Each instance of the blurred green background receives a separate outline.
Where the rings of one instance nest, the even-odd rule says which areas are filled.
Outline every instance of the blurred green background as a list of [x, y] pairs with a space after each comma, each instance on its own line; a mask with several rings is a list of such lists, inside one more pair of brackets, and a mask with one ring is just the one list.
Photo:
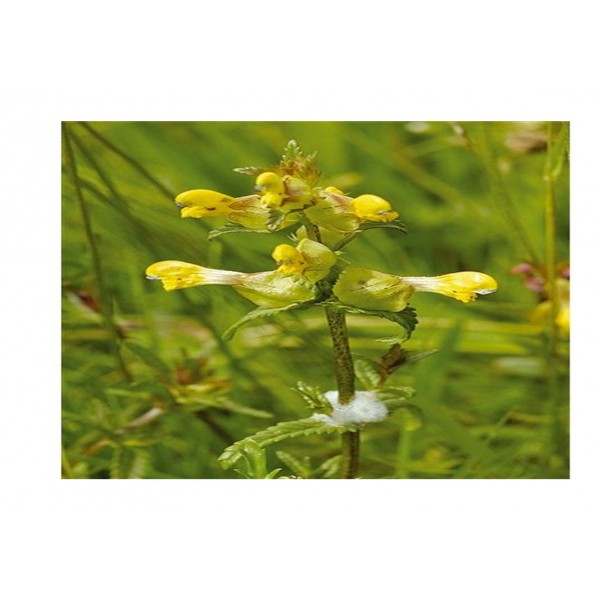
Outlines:
[[[562, 329], [553, 333], [539, 307], [544, 296], [527, 288], [511, 268], [523, 262], [544, 266], [549, 231], [559, 262], [569, 260], [569, 165], [564, 164], [550, 184], [544, 179], [549, 131], [563, 132], [566, 125], [526, 122], [67, 122], [63, 150], [63, 478], [240, 478], [241, 474], [221, 468], [216, 459], [228, 444], [280, 421], [308, 417], [309, 411], [292, 388], [299, 379], [325, 390], [334, 389], [330, 343], [322, 309], [317, 307], [254, 322], [226, 343], [220, 335], [253, 306], [229, 288], [210, 286], [166, 293], [159, 283], [144, 279], [145, 266], [160, 260], [176, 259], [212, 267], [251, 272], [274, 269], [271, 252], [292, 230], [269, 234], [230, 234], [207, 242], [207, 233], [223, 222], [180, 218], [173, 199], [178, 192], [205, 187], [239, 197], [253, 192], [253, 178], [232, 172], [235, 167], [275, 165], [287, 141], [295, 138], [307, 153], [317, 150], [324, 183], [337, 186], [353, 196], [372, 192], [389, 200], [409, 229], [408, 235], [383, 229], [366, 232], [344, 250], [352, 264], [401, 275], [434, 275], [463, 270], [486, 271], [498, 281], [499, 292], [468, 305], [435, 294], [416, 294], [412, 301], [421, 321], [406, 348], [412, 351], [439, 350], [435, 354], [397, 370], [389, 384], [415, 386], [422, 419], [418, 429], [397, 415], [364, 431], [359, 475], [364, 478], [568, 478], [568, 337]], [[330, 460], [339, 453], [339, 440], [332, 436], [290, 440], [267, 450], [269, 469], [280, 467], [282, 476], [327, 477]], [[377, 339], [398, 334], [396, 325], [373, 317], [348, 316], [353, 354], [376, 360], [387, 348]], [[556, 204], [556, 231], [548, 230], [547, 212], [549, 185]]]

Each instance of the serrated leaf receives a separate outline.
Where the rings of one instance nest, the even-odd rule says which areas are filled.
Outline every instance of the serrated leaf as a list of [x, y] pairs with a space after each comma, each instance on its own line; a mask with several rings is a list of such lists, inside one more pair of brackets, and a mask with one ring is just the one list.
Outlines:
[[357, 378], [364, 388], [364, 389], [369, 390], [377, 388], [381, 379], [381, 374], [379, 371], [379, 365], [374, 361], [365, 357], [359, 356], [355, 356], [354, 361], [355, 373]]
[[148, 465], [148, 455], [138, 449], [134, 449], [130, 447], [117, 446], [113, 452], [110, 467], [110, 475], [111, 479], [137, 479], [142, 478]]
[[390, 412], [392, 412], [400, 408], [414, 406], [414, 404], [408, 401], [415, 396], [416, 392], [412, 387], [407, 386], [397, 387], [388, 386], [381, 388], [378, 392], [378, 396], [380, 399], [386, 406]]
[[193, 394], [182, 394], [176, 397], [175, 401], [180, 404], [187, 406], [194, 410], [206, 408], [215, 408], [229, 411], [233, 413], [246, 415], [259, 418], [272, 418], [274, 414], [247, 406], [234, 401], [227, 397], [202, 394]]
[[250, 478], [259, 479], [265, 478], [267, 474], [266, 452], [253, 440], [248, 438], [248, 439], [242, 441], [240, 448], [241, 457], [244, 459], [247, 469], [247, 474]]
[[282, 211], [271, 209], [268, 214], [266, 222], [268, 232], [276, 231], [287, 217], [289, 213]]
[[332, 406], [321, 391], [319, 387], [310, 385], [298, 380], [295, 388], [291, 388], [300, 395], [307, 404], [308, 408], [316, 412], [326, 414], [331, 414], [332, 410]]
[[338, 454], [326, 460], [318, 467], [312, 472], [312, 477], [333, 478], [337, 475], [340, 469], [341, 464], [342, 456]]
[[242, 167], [234, 168], [233, 171], [237, 173], [254, 176], [266, 171], [266, 169], [261, 167], [257, 167], [250, 166], [246, 167]]
[[223, 337], [226, 341], [232, 339], [237, 331], [242, 327], [254, 320], [261, 318], [269, 317], [275, 314], [288, 311], [300, 306], [300, 303], [293, 303], [284, 307], [270, 308], [257, 308], [246, 314], [224, 332]]
[[287, 452], [281, 451], [276, 451], [276, 454], [280, 461], [284, 463], [294, 474], [301, 478], [306, 479], [310, 477], [311, 472], [310, 459], [307, 457], [301, 460]]
[[270, 233], [270, 231], [263, 229], [251, 229], [247, 228], [240, 224], [229, 223], [221, 227], [210, 231], [207, 237], [210, 242], [219, 236], [231, 233]]
[[237, 442], [225, 449], [218, 459], [224, 468], [229, 468], [239, 460], [242, 456], [243, 449], [248, 441], [254, 442], [262, 448], [272, 444], [301, 436], [314, 435], [321, 435], [351, 431], [356, 431], [358, 427], [348, 427], [344, 426], [330, 425], [316, 419], [310, 417], [305, 419], [280, 423], [266, 429]]
[[[406, 338], [402, 338], [401, 341], [405, 341], [410, 337], [418, 322], [416, 310], [412, 306], [408, 306], [400, 312], [394, 312], [379, 310], [373, 310], [360, 308], [345, 304], [341, 302], [328, 300], [319, 304], [323, 306], [326, 306], [352, 314], [357, 314], [362, 315], [373, 316], [386, 319], [400, 325], [406, 332]], [[393, 342], [398, 344], [398, 341]]]
[[359, 227], [359, 231], [364, 231], [372, 229], [380, 228], [384, 228], [393, 229], [397, 230], [404, 234], [408, 233], [408, 228], [405, 224], [398, 221], [390, 221], [388, 222], [365, 222]]

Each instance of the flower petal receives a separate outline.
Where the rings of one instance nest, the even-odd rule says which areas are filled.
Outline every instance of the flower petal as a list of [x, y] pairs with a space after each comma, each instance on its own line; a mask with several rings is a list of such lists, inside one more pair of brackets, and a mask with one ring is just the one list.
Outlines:
[[149, 266], [146, 270], [146, 274], [147, 278], [161, 280], [163, 286], [166, 291], [170, 291], [209, 284], [234, 285], [240, 281], [240, 277], [243, 273], [208, 268], [185, 262], [173, 260], [167, 260], [155, 263]]
[[365, 194], [353, 199], [351, 203], [354, 213], [360, 218], [365, 221], [384, 222], [391, 221], [399, 217], [398, 213], [393, 210], [391, 204], [386, 200], [378, 196], [370, 194]]
[[403, 277], [403, 281], [414, 287], [415, 291], [424, 291], [442, 294], [456, 299], [466, 303], [475, 300], [478, 295], [483, 295], [495, 292], [498, 286], [496, 281], [490, 276], [484, 273], [476, 272], [457, 272], [434, 277]]
[[222, 216], [227, 216], [231, 211], [230, 204], [237, 199], [217, 191], [202, 189], [195, 189], [180, 193], [175, 199], [175, 204], [181, 208], [181, 216], [184, 218], [191, 217], [196, 218]]

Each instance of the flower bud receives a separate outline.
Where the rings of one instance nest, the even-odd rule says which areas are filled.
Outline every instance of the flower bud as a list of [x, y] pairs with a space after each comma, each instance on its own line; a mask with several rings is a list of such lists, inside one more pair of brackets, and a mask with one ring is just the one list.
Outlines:
[[152, 264], [146, 270], [146, 276], [150, 279], [160, 280], [165, 290], [170, 291], [204, 285], [231, 285], [236, 292], [260, 306], [269, 308], [282, 307], [295, 303], [306, 302], [315, 299], [316, 291], [313, 285], [305, 279], [284, 276], [276, 271], [253, 273], [245, 273], [208, 268], [193, 264], [180, 261], [168, 260]]

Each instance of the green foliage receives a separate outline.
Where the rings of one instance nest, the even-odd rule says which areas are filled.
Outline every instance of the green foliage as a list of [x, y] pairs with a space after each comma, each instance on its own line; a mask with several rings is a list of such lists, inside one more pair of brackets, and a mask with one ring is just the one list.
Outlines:
[[301, 436], [316, 435], [324, 435], [336, 433], [342, 433], [346, 431], [355, 431], [357, 427], [346, 427], [326, 424], [311, 417], [294, 421], [279, 423], [264, 430], [258, 432], [242, 440], [233, 444], [224, 451], [219, 458], [223, 468], [229, 468], [234, 464], [242, 457], [244, 449], [248, 443], [255, 443], [261, 448]]
[[306, 403], [309, 409], [310, 409], [314, 412], [325, 414], [330, 414], [332, 411], [332, 407], [320, 389], [316, 386], [312, 386], [301, 381], [298, 381], [294, 389], [303, 399]]
[[408, 306], [400, 312], [393, 312], [381, 310], [373, 310], [360, 308], [352, 306], [336, 301], [329, 300], [319, 304], [326, 306], [352, 314], [373, 316], [391, 321], [401, 326], [406, 331], [403, 335], [392, 339], [397, 340], [404, 341], [410, 337], [418, 322], [416, 311], [412, 306]]
[[226, 341], [232, 339], [237, 331], [252, 321], [275, 315], [280, 313], [289, 311], [301, 306], [299, 303], [293, 303], [284, 307], [270, 308], [257, 308], [251, 311], [246, 314], [224, 332], [223, 337]]

